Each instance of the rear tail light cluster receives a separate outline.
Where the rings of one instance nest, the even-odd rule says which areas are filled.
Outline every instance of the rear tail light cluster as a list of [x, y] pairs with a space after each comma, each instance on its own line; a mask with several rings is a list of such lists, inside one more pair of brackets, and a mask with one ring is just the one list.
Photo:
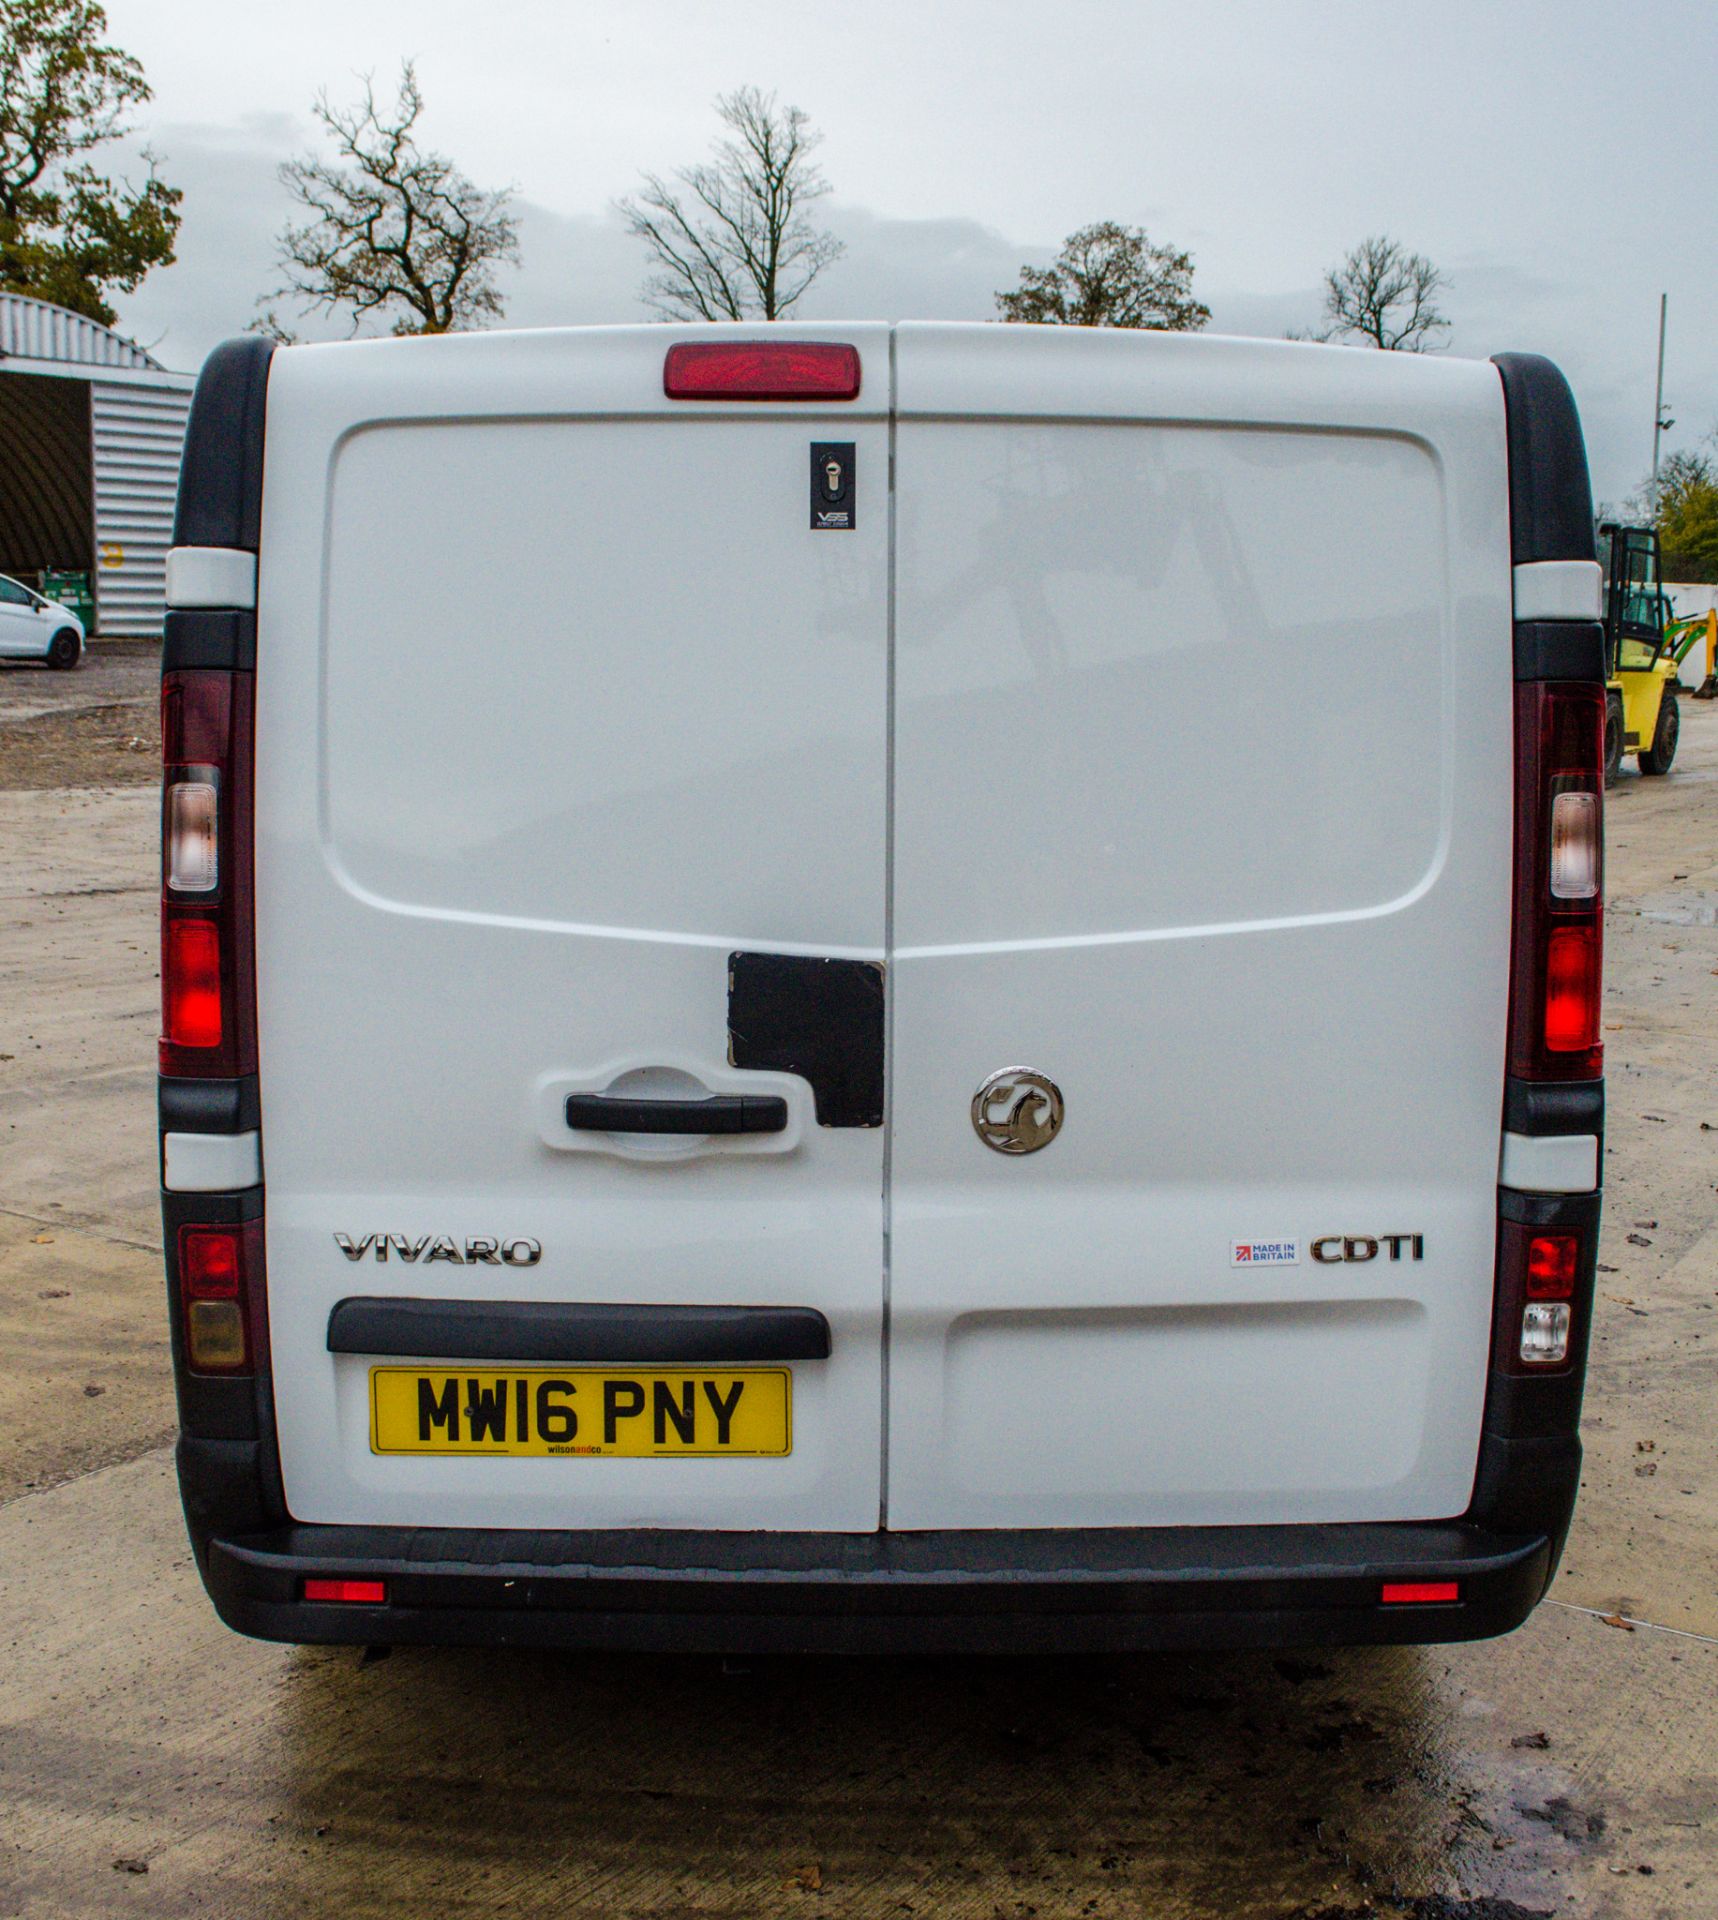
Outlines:
[[262, 1332], [261, 1309], [262, 1250], [260, 1220], [241, 1223], [181, 1226], [178, 1233], [179, 1286], [186, 1361], [192, 1372], [202, 1374], [233, 1374], [254, 1372]]
[[162, 1029], [159, 1070], [170, 1077], [231, 1078], [255, 1069], [254, 969], [252, 956], [250, 792], [252, 728], [251, 675], [190, 669], [165, 676], [162, 697], [163, 755]]
[[1515, 906], [1510, 1017], [1510, 1072], [1526, 1080], [1596, 1079], [1601, 1074], [1600, 1001], [1602, 978], [1602, 779], [1604, 695], [1602, 687], [1575, 683], [1531, 682], [1517, 685]]
[[[160, 1072], [168, 1079], [234, 1080], [256, 1071], [252, 877], [252, 674], [222, 670], [190, 669], [167, 672], [162, 691], [163, 740]], [[175, 1202], [179, 1321], [184, 1362], [194, 1376], [242, 1376], [260, 1370], [266, 1345], [261, 1220], [234, 1221], [229, 1201], [224, 1219], [186, 1223], [183, 1202]]]
[[1539, 1229], [1513, 1220], [1500, 1222], [1498, 1345], [1495, 1361], [1507, 1374], [1526, 1375], [1566, 1369], [1572, 1359], [1577, 1294], [1582, 1266], [1581, 1236], [1577, 1231]]

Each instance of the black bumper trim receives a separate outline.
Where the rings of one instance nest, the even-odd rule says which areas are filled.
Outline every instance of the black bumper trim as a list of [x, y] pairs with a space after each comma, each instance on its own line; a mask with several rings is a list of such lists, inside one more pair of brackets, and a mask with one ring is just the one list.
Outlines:
[[[1505, 1633], [1527, 1616], [1548, 1583], [1553, 1544], [1543, 1533], [1494, 1534], [1461, 1522], [1276, 1527], [991, 1531], [841, 1535], [656, 1531], [538, 1532], [290, 1525], [262, 1534], [211, 1540], [204, 1565], [219, 1614], [238, 1631], [291, 1642], [507, 1644], [641, 1650], [831, 1652], [1122, 1650], [1464, 1640]], [[383, 1579], [389, 1601], [380, 1607], [307, 1603], [299, 1596], [308, 1577]], [[1384, 1581], [1459, 1581], [1462, 1598], [1454, 1604], [1383, 1606]]]

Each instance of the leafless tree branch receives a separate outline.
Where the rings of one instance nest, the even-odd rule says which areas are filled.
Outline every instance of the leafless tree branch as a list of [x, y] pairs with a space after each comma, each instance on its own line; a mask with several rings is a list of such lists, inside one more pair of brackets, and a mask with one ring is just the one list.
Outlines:
[[274, 297], [296, 297], [312, 310], [347, 309], [356, 329], [370, 314], [392, 319], [395, 334], [436, 334], [467, 329], [502, 315], [505, 305], [494, 275], [497, 264], [518, 262], [517, 224], [510, 212], [511, 190], [480, 191], [446, 156], [420, 148], [415, 137], [424, 102], [412, 61], [403, 62], [397, 102], [390, 111], [377, 102], [372, 76], [364, 76], [362, 97], [355, 106], [340, 109], [321, 94], [313, 111], [335, 143], [335, 160], [306, 155], [282, 165], [279, 177], [311, 218], [285, 227], [279, 240], [284, 283]]
[[641, 191], [617, 203], [632, 234], [646, 243], [655, 264], [642, 289], [648, 305], [664, 319], [740, 320], [754, 316], [773, 321], [793, 307], [820, 272], [842, 254], [842, 243], [814, 226], [806, 210], [831, 190], [810, 155], [821, 138], [798, 107], [779, 108], [774, 95], [745, 86], [717, 99], [715, 110], [730, 134], [718, 142], [713, 160], [678, 170], [670, 180], [647, 173]]
[[1313, 337], [1323, 340], [1357, 339], [1383, 350], [1431, 352], [1444, 345], [1450, 325], [1436, 306], [1436, 294], [1449, 283], [1426, 257], [1405, 250], [1399, 243], [1383, 235], [1368, 237], [1325, 276], [1325, 324]]

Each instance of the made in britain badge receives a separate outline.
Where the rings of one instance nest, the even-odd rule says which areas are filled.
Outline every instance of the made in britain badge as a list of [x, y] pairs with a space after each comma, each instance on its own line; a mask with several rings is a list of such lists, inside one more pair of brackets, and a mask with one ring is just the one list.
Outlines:
[[1237, 1267], [1296, 1266], [1300, 1264], [1300, 1241], [1294, 1237], [1268, 1239], [1236, 1240], [1230, 1242], [1230, 1266]]

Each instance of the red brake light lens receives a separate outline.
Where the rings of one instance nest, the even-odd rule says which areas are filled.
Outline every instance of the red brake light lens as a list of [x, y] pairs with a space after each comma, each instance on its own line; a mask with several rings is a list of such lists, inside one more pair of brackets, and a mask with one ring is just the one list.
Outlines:
[[164, 1041], [173, 1046], [187, 1048], [217, 1048], [222, 1041], [223, 1029], [219, 930], [212, 918], [169, 918], [165, 926], [163, 984]]
[[1596, 924], [1553, 926], [1549, 937], [1545, 970], [1544, 1045], [1552, 1053], [1583, 1053], [1599, 1045], [1600, 983], [1600, 931]]
[[1526, 1262], [1526, 1297], [1537, 1300], [1572, 1300], [1576, 1282], [1579, 1241], [1575, 1234], [1535, 1234], [1529, 1241]]
[[181, 1228], [179, 1237], [181, 1282], [187, 1299], [236, 1298], [240, 1291], [242, 1265], [241, 1234], [237, 1227], [188, 1227]]
[[677, 344], [668, 350], [664, 367], [664, 392], [669, 399], [777, 401], [815, 399], [850, 401], [860, 392], [861, 366], [858, 350], [850, 344], [784, 341], [720, 341]]

